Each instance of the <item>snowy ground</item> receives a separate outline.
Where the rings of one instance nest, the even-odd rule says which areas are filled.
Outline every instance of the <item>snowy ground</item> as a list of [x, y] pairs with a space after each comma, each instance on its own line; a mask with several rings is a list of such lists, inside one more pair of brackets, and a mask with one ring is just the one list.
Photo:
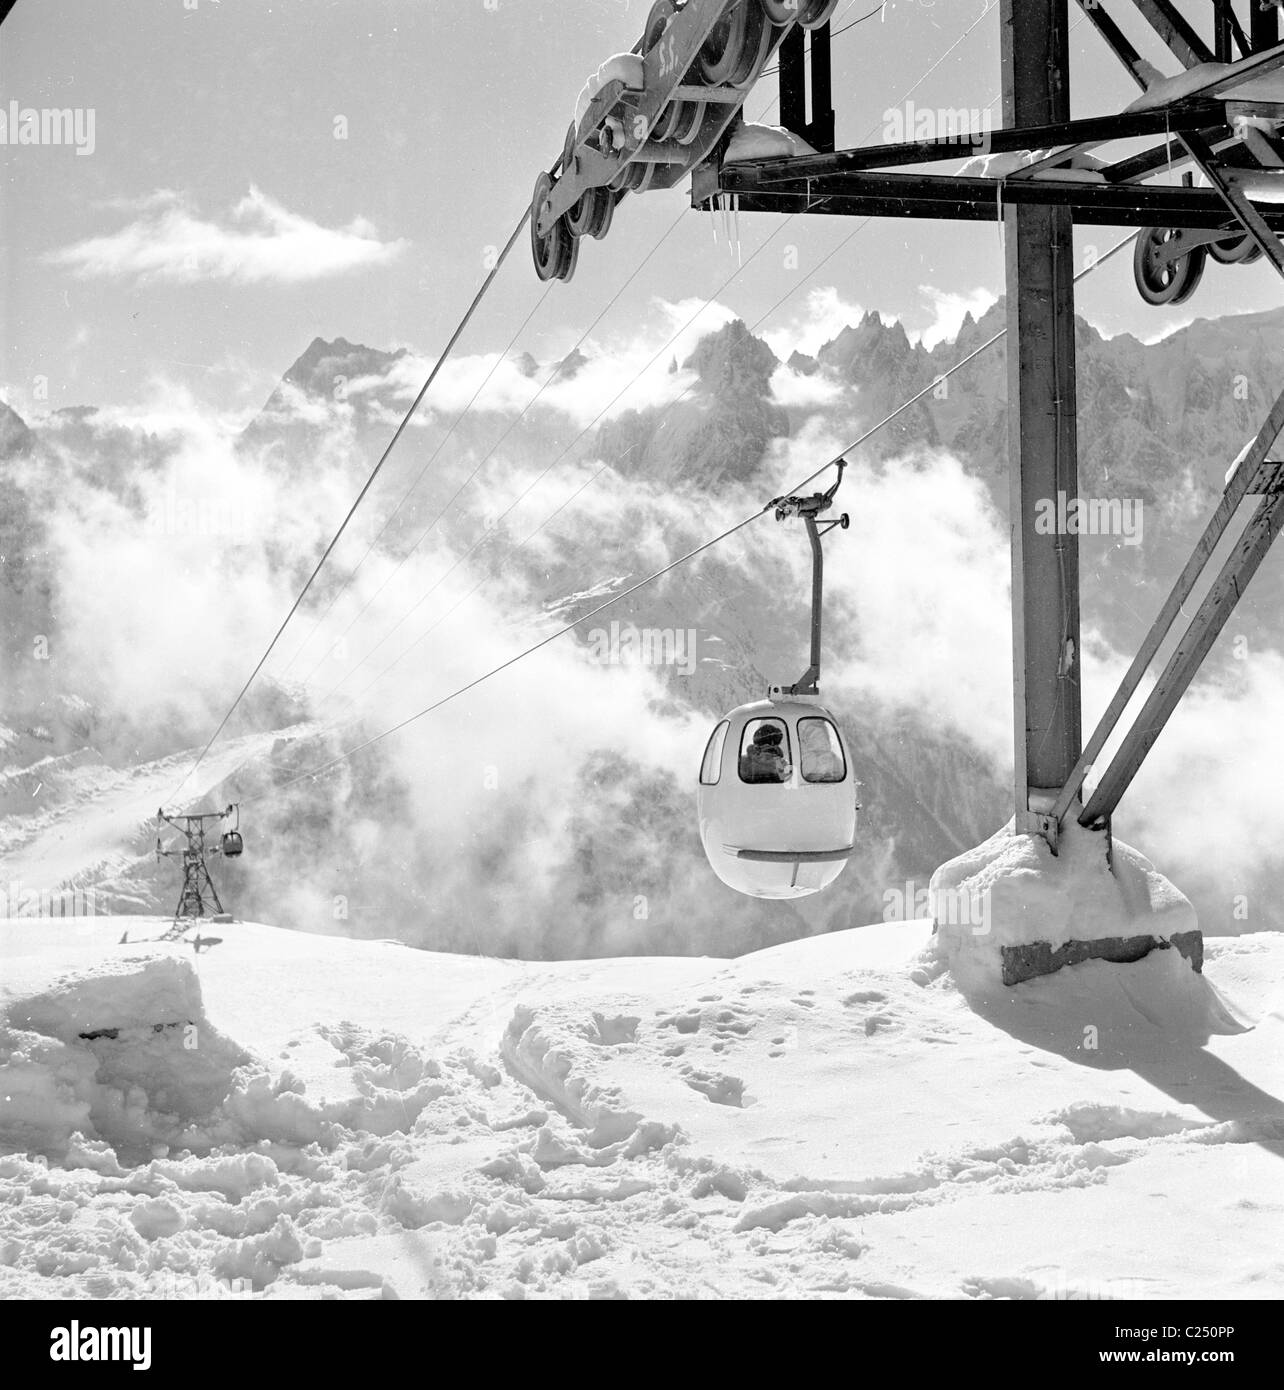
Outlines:
[[[132, 877], [140, 861], [149, 861], [156, 831], [156, 808], [168, 799], [192, 767], [193, 750], [124, 768], [112, 768], [89, 749], [72, 754], [47, 758], [27, 767], [0, 771], [0, 887], [9, 901], [22, 894], [69, 893], [72, 889], [93, 890], [106, 900], [138, 901]], [[206, 758], [197, 775], [187, 780], [185, 805], [194, 805], [232, 773], [280, 743], [315, 732], [316, 725], [301, 724], [269, 735], [252, 735], [229, 741]], [[27, 915], [27, 910], [8, 902], [14, 916]]]
[[0, 1296], [547, 1297], [1281, 1297], [1284, 1285], [1284, 935], [1209, 940], [1206, 984], [1171, 950], [1126, 967], [1091, 963], [987, 997], [966, 998], [928, 954], [928, 923], [891, 923], [803, 941], [733, 960], [651, 958], [548, 965], [429, 954], [396, 944], [314, 937], [243, 923], [207, 929], [223, 939], [198, 951], [190, 943], [146, 944], [168, 925], [153, 918], [0, 922]]

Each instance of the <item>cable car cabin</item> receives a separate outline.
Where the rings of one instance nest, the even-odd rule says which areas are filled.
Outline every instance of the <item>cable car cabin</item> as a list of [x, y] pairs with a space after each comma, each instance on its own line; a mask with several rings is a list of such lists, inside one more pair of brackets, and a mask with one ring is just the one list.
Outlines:
[[243, 841], [240, 832], [236, 830], [229, 830], [223, 834], [221, 842], [222, 852], [225, 857], [237, 857], [243, 853]]
[[724, 884], [751, 896], [782, 899], [808, 895], [824, 889], [840, 875], [854, 847], [857, 808], [855, 775], [838, 727], [815, 695], [782, 695], [737, 707], [717, 725], [706, 748], [697, 791], [700, 838], [712, 868]]

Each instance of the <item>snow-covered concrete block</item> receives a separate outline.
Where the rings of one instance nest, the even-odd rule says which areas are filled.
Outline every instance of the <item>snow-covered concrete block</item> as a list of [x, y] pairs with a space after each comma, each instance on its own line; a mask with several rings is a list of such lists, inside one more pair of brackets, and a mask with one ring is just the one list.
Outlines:
[[988, 840], [941, 866], [932, 877], [929, 888], [936, 950], [960, 983], [982, 986], [1000, 982], [1008, 985], [1088, 959], [1135, 961], [1157, 948], [1175, 947], [1199, 970], [1202, 963], [1202, 943], [1194, 910], [1188, 899], [1139, 852], [1115, 838], [1110, 848], [1105, 832], [1088, 831], [1071, 819], [1063, 826], [1056, 856], [1041, 836], [1014, 834], [1012, 821]]

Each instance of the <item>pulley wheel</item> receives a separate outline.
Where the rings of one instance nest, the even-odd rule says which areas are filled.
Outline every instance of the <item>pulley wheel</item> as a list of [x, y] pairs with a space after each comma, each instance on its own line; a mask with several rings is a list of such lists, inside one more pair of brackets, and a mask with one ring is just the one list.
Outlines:
[[757, 76], [766, 57], [771, 35], [764, 11], [757, 0], [738, 0], [715, 25], [700, 52], [697, 63], [701, 77], [709, 85], [739, 87], [753, 81]]
[[546, 204], [554, 183], [551, 175], [542, 171], [536, 181], [531, 206], [530, 225], [532, 256], [537, 275], [542, 280], [560, 279], [570, 280], [576, 262], [578, 243], [566, 224], [566, 218], [559, 218], [545, 235], [541, 235], [538, 229], [538, 220]]
[[615, 199], [607, 187], [594, 187], [585, 191], [566, 215], [566, 224], [573, 237], [589, 236], [600, 240], [606, 236], [612, 219]]
[[650, 187], [656, 172], [661, 166], [656, 164], [636, 162], [630, 168], [638, 170], [633, 185], [633, 190], [637, 192], [646, 192]]
[[651, 166], [639, 161], [631, 161], [624, 165], [618, 174], [612, 179], [610, 187], [616, 191], [631, 192], [641, 191]]
[[1204, 272], [1207, 255], [1205, 245], [1196, 245], [1185, 254], [1169, 260], [1163, 253], [1175, 234], [1172, 228], [1146, 228], [1138, 237], [1134, 254], [1134, 276], [1137, 287], [1144, 300], [1153, 305], [1175, 305], [1185, 302], [1194, 292]]
[[830, 20], [839, 0], [810, 0], [799, 22], [803, 28], [809, 30], [817, 28]]
[[673, 137], [673, 132], [684, 119], [684, 109], [689, 104], [682, 101], [672, 101], [664, 107], [650, 133], [650, 139], [658, 141], [666, 141]]
[[670, 103], [651, 132], [651, 139], [662, 142], [671, 141], [684, 146], [694, 142], [701, 129], [708, 103], [684, 100]]
[[774, 25], [782, 27], [798, 21], [804, 29], [814, 29], [827, 22], [831, 17], [839, 0], [758, 0], [767, 19]]
[[1206, 248], [1213, 259], [1222, 264], [1251, 264], [1262, 257], [1262, 249], [1248, 233], [1237, 236], [1232, 236], [1224, 240], [1212, 243]]
[[648, 53], [659, 42], [669, 21], [677, 11], [672, 0], [656, 0], [649, 13], [644, 32], [642, 44], [642, 54]]
[[702, 129], [709, 104], [702, 102], [684, 102], [682, 118], [679, 122], [672, 137], [680, 145], [687, 146], [695, 142]]
[[758, 0], [767, 19], [774, 25], [782, 27], [795, 22], [808, 7], [809, 0]]

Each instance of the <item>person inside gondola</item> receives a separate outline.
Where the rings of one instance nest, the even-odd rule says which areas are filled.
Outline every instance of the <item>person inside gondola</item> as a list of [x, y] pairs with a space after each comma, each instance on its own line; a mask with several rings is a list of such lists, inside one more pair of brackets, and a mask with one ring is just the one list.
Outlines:
[[743, 781], [750, 783], [781, 783], [788, 780], [789, 765], [782, 747], [783, 733], [778, 724], [763, 722], [754, 732], [751, 743], [742, 752], [740, 763], [740, 775]]

